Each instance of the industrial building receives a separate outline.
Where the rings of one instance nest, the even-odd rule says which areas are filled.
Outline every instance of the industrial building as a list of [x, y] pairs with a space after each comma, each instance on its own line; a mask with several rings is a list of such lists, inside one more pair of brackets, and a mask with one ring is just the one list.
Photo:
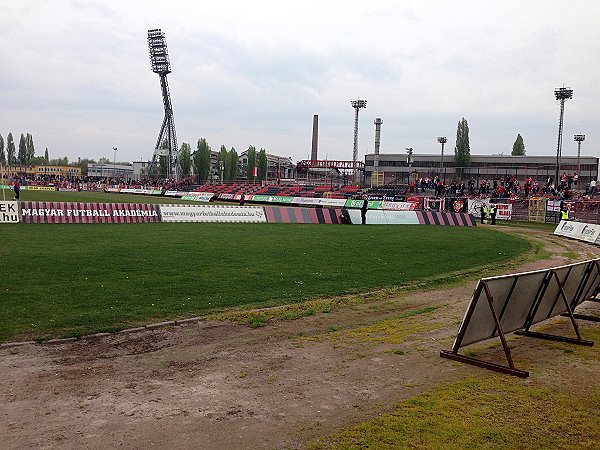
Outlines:
[[[394, 184], [407, 184], [410, 180], [410, 175], [418, 177], [433, 177], [438, 176], [447, 182], [454, 181], [462, 168], [462, 179], [467, 180], [472, 177], [477, 180], [499, 177], [511, 178], [514, 176], [521, 182], [530, 177], [539, 182], [545, 183], [548, 178], [554, 178], [556, 170], [556, 156], [471, 155], [471, 162], [468, 167], [460, 168], [455, 167], [454, 154], [444, 155], [443, 162], [440, 155], [428, 154], [412, 154], [410, 158], [407, 153], [395, 153], [393, 154], [379, 154], [378, 170], [375, 169], [375, 154], [369, 154], [365, 155], [364, 180], [366, 186], [374, 186]], [[584, 187], [592, 180], [598, 180], [598, 171], [599, 157], [581, 156], [578, 161], [577, 156], [561, 156], [559, 173], [571, 175], [579, 173], [579, 186]]]

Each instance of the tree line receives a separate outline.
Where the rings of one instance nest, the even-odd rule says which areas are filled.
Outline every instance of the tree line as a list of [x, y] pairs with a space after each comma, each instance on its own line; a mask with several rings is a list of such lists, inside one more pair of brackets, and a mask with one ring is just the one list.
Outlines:
[[[234, 147], [228, 150], [225, 145], [222, 145], [217, 155], [217, 160], [216, 169], [219, 180], [228, 181], [233, 181], [245, 175], [246, 179], [254, 179], [253, 168], [257, 168], [256, 178], [261, 181], [267, 179], [268, 164], [266, 150], [261, 148], [258, 152], [254, 146], [249, 146], [247, 150], [247, 157], [248, 161], [245, 174], [239, 173], [239, 155]], [[197, 140], [197, 146], [196, 151], [192, 153], [190, 144], [183, 142], [180, 149], [178, 161], [182, 176], [189, 176], [193, 173], [198, 176], [199, 180], [209, 180], [211, 177], [211, 159], [212, 149], [204, 137]], [[165, 176], [167, 172], [167, 156], [160, 156], [158, 169], [160, 176]], [[168, 146], [165, 141], [162, 146]]]
[[68, 157], [54, 159], [50, 159], [47, 146], [43, 156], [36, 156], [33, 138], [29, 132], [25, 134], [21, 133], [18, 148], [16, 148], [12, 132], [8, 132], [6, 143], [0, 134], [0, 165], [15, 167], [19, 166], [48, 165], [69, 165]]
[[[469, 129], [467, 120], [463, 117], [457, 124], [456, 145], [454, 151], [455, 166], [457, 169], [457, 175], [462, 178], [462, 168], [470, 166], [471, 159], [470, 156]], [[511, 156], [525, 156], [526, 152], [524, 142], [521, 134], [518, 134], [511, 151]]]

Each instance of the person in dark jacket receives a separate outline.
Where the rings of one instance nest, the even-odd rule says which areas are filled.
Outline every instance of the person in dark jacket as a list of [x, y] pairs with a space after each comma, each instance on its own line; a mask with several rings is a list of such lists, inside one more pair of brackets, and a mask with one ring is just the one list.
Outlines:
[[15, 195], [14, 200], [19, 200], [20, 192], [20, 183], [18, 178], [17, 178], [14, 183], [14, 185], [13, 187]]
[[482, 224], [486, 223], [485, 222], [487, 212], [487, 208], [485, 204], [482, 204], [480, 208], [481, 225]]
[[368, 199], [366, 195], [363, 195], [363, 199], [361, 207], [361, 221], [363, 225], [366, 224], [366, 216], [368, 208]]

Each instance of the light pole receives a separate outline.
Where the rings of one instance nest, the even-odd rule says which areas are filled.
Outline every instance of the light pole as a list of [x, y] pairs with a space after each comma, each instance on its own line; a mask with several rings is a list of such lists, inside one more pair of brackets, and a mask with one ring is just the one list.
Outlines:
[[351, 105], [355, 110], [354, 130], [353, 151], [353, 172], [354, 182], [358, 183], [358, 172], [356, 168], [356, 165], [358, 157], [358, 124], [359, 110], [366, 107], [368, 101], [357, 99], [357, 100], [351, 101]]
[[113, 147], [114, 152], [113, 169], [113, 176], [115, 179], [116, 181], [116, 157], [117, 147]]
[[[440, 142], [441, 146], [441, 150], [440, 169], [440, 177], [441, 179], [442, 175], [444, 167], [444, 146], [448, 139], [444, 136], [436, 138], [439, 144]], [[444, 178], [445, 180], [445, 175]]]
[[576, 134], [575, 136], [574, 134], [574, 141], [576, 141], [578, 146], [577, 159], [577, 187], [579, 190], [580, 182], [580, 161], [581, 143], [586, 140], [585, 139], [585, 135], [580, 134]]
[[556, 88], [554, 92], [556, 100], [560, 102], [560, 114], [558, 135], [557, 150], [556, 164], [555, 177], [554, 184], [555, 182], [555, 190], [558, 191], [559, 181], [560, 162], [562, 146], [562, 133], [563, 129], [564, 107], [565, 101], [573, 98], [573, 90], [565, 87]]
[[409, 168], [408, 179], [409, 184], [410, 182], [410, 178], [411, 172], [410, 168], [412, 168], [412, 164], [413, 162], [412, 158], [413, 152], [413, 148], [405, 148], [407, 155], [407, 163]]

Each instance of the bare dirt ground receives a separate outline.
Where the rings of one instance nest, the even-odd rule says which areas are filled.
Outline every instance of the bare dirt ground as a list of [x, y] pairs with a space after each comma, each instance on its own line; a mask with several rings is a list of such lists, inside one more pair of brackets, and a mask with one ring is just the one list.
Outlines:
[[[439, 358], [439, 350], [449, 350], [475, 285], [471, 281], [456, 287], [424, 292], [409, 292], [405, 295], [337, 309], [292, 321], [278, 321], [257, 329], [232, 323], [205, 321], [189, 325], [59, 344], [30, 345], [0, 349], [0, 448], [178, 448], [301, 448], [318, 438], [391, 410], [399, 401], [419, 393], [484, 370]], [[510, 340], [513, 354], [523, 369], [531, 371], [530, 382], [566, 383], [577, 377], [579, 389], [598, 389], [598, 358], [584, 364], [555, 350], [547, 342], [516, 336]], [[547, 232], [526, 230], [528, 237], [542, 242], [553, 257], [519, 267], [519, 271], [551, 267], [600, 255], [599, 248], [554, 237]], [[567, 319], [555, 318], [549, 326], [553, 332], [569, 335], [572, 331]], [[401, 313], [435, 305], [435, 311], [402, 318]], [[500, 348], [488, 344], [488, 352], [503, 363]], [[589, 321], [580, 325], [584, 339], [586, 328], [600, 326]], [[586, 305], [582, 307], [598, 315], [598, 304]]]

